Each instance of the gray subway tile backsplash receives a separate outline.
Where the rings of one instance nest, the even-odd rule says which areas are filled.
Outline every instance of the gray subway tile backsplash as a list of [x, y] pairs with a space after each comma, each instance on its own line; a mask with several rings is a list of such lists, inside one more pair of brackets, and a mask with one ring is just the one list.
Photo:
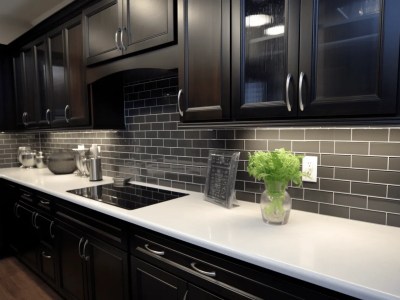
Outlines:
[[18, 167], [16, 152], [18, 145], [30, 145], [47, 153], [56, 149], [75, 148], [77, 144], [99, 144], [102, 148], [104, 176], [113, 176], [120, 174], [133, 177], [135, 180], [194, 191], [203, 192], [209, 151], [213, 149], [225, 149], [241, 151], [236, 183], [236, 197], [241, 200], [258, 203], [264, 184], [249, 176], [246, 170], [248, 153], [258, 150], [272, 150], [283, 147], [298, 153], [318, 156], [318, 183], [304, 182], [301, 187], [290, 186], [288, 190], [293, 198], [293, 209], [400, 227], [400, 128], [381, 127], [377, 128], [326, 128], [322, 127], [218, 129], [182, 129], [178, 128], [179, 118], [176, 104], [178, 78], [174, 76], [168, 78], [163, 78], [126, 84], [125, 89], [125, 116], [126, 130], [77, 131], [8, 133], [0, 134], [0, 167]]

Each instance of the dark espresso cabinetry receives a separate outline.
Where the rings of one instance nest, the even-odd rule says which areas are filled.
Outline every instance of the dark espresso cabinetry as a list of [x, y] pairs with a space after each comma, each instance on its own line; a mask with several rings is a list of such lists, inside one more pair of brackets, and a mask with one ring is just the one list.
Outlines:
[[224, 1], [201, 1], [198, 8], [195, 0], [182, 1], [183, 10], [179, 10], [184, 23], [179, 40], [184, 42], [180, 72], [180, 93], [179, 97], [182, 122], [206, 121], [210, 122], [227, 120], [252, 123], [252, 121], [288, 124], [325, 121], [342, 122], [398, 119], [400, 114], [398, 107], [400, 23], [396, 13], [400, 8], [400, 2], [393, 0], [350, 0], [263, 1], [249, 0], [230, 0], [224, 10]]
[[91, 7], [84, 11], [84, 15], [86, 51], [87, 64], [92, 64], [127, 54], [165, 45], [174, 42], [175, 38], [175, 18], [176, 4], [174, 0], [105, 0]]
[[83, 59], [82, 25], [80, 18], [76, 18], [58, 28], [31, 44], [23, 48], [19, 55], [14, 58], [14, 77], [17, 106], [17, 121], [20, 128], [48, 128], [89, 125], [89, 104], [87, 100], [84, 76]]

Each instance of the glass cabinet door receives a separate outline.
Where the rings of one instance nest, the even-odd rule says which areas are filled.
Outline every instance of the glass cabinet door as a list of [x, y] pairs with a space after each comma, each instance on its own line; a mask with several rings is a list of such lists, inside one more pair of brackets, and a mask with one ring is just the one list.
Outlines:
[[[399, 29], [390, 28], [389, 24], [394, 18], [392, 11], [399, 11], [399, 5], [396, 1], [368, 0], [307, 0], [302, 2], [301, 10], [299, 96], [299, 103], [300, 115], [315, 115], [328, 116], [374, 114], [394, 113], [396, 100], [397, 74], [397, 66], [394, 70], [390, 65], [398, 66], [398, 34], [392, 34]], [[390, 27], [399, 27], [392, 23]], [[310, 16], [314, 13], [314, 21]]]
[[233, 76], [241, 76], [239, 87], [233, 87], [233, 94], [236, 119], [250, 118], [291, 116], [296, 114], [296, 105], [294, 105], [294, 98], [295, 86], [294, 81], [297, 76], [299, 1], [271, 0], [265, 1], [248, 0], [233, 4], [234, 21], [240, 13], [240, 22], [236, 21], [233, 25]]

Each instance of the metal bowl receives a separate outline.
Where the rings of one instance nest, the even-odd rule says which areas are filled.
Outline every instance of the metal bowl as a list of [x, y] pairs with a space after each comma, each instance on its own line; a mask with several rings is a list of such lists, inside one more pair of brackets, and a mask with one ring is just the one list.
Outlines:
[[35, 166], [36, 164], [36, 152], [31, 150], [26, 150], [22, 152], [21, 152], [19, 156], [20, 157], [20, 161], [23, 167], [26, 168], [31, 168]]
[[47, 165], [50, 171], [55, 174], [68, 174], [73, 173], [76, 169], [75, 156], [73, 152], [71, 151], [61, 151], [59, 152], [55, 152], [50, 154], [48, 158]]

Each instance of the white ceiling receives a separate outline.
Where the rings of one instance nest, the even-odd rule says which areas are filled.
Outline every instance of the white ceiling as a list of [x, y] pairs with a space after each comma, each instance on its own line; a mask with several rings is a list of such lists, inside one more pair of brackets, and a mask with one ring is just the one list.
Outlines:
[[75, 0], [0, 0], [0, 44], [8, 44], [40, 22]]

